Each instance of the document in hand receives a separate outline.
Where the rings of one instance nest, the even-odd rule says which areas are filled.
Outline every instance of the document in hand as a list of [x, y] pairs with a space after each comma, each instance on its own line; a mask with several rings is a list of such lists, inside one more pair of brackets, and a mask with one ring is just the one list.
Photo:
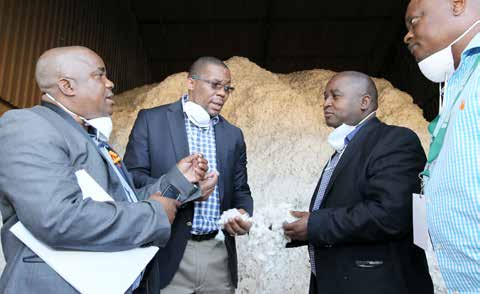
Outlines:
[[[101, 293], [125, 293], [153, 257], [158, 250], [158, 247], [137, 248], [130, 250], [115, 252], [96, 252], [55, 250], [34, 237], [19, 221], [10, 229], [12, 233], [41, 258], [64, 279], [77, 290], [82, 293], [92, 294]], [[78, 170], [76, 174], [78, 182], [83, 194], [84, 199], [89, 197], [96, 201], [113, 201], [106, 191], [84, 170]]]

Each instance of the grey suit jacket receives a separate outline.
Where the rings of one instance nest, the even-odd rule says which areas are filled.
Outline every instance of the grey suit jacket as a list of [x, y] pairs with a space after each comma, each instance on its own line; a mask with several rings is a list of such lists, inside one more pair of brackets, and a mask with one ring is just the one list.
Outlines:
[[[3, 220], [1, 239], [7, 264], [0, 280], [0, 293], [77, 293], [74, 289], [27, 247], [22, 244], [8, 229], [20, 220], [32, 234], [53, 248], [92, 251], [113, 251], [126, 250], [144, 245], [155, 240], [159, 246], [166, 244], [170, 235], [170, 223], [161, 203], [147, 199], [149, 195], [162, 190], [167, 184], [173, 184], [180, 192], [193, 188], [177, 169], [173, 169], [154, 183], [136, 191], [139, 202], [134, 204], [128, 202], [123, 188], [115, 172], [98, 151], [97, 147], [82, 127], [67, 114], [50, 104], [46, 106], [36, 106], [29, 109], [7, 111], [0, 120], [0, 210]], [[83, 168], [114, 198], [115, 202], [96, 202], [89, 199], [83, 200], [82, 194], [74, 173]], [[127, 171], [128, 182], [132, 183]]]

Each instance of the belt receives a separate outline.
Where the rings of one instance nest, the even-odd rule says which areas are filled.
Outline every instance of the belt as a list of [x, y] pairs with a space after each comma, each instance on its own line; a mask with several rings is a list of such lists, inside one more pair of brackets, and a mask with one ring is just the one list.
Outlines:
[[218, 230], [216, 230], [209, 233], [200, 235], [192, 234], [191, 235], [191, 240], [196, 241], [204, 241], [213, 239], [218, 234]]

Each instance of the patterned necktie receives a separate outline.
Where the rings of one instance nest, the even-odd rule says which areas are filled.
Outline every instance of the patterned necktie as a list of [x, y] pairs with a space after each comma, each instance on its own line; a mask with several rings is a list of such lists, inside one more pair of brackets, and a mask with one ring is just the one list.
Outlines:
[[[313, 206], [312, 211], [318, 210], [320, 206], [325, 195], [326, 189], [330, 181], [330, 179], [340, 158], [342, 153], [335, 152], [328, 163], [323, 173], [320, 184]], [[316, 274], [315, 261], [314, 253], [314, 249], [313, 245], [309, 244], [308, 246], [311, 266], [311, 270], [313, 274]]]
[[341, 153], [335, 152], [328, 163], [323, 173], [319, 189], [318, 189], [317, 193], [312, 210], [313, 211], [318, 210], [325, 195], [324, 195], [329, 182], [335, 168], [339, 160]]

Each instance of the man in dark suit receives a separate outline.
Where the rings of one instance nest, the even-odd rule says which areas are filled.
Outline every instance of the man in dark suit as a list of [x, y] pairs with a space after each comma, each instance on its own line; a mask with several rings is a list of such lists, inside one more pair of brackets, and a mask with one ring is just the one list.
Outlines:
[[284, 226], [285, 234], [293, 240], [289, 246], [308, 245], [312, 271], [310, 285], [310, 293], [367, 293], [371, 294], [434, 293], [424, 252], [412, 243], [412, 193], [420, 191], [419, 175], [425, 163], [425, 156], [418, 137], [409, 129], [384, 124], [375, 117], [377, 106], [377, 91], [374, 83], [367, 75], [356, 72], [343, 72], [336, 75], [328, 82], [325, 92], [324, 114], [327, 125], [336, 129], [329, 136], [328, 141], [336, 151], [332, 156], [324, 170], [312, 198], [309, 212], [291, 212], [300, 219]]
[[233, 293], [237, 283], [237, 260], [235, 242], [235, 235], [247, 234], [252, 224], [237, 216], [225, 225], [225, 242], [215, 238], [219, 229], [217, 223], [223, 211], [236, 207], [241, 214], [253, 214], [253, 202], [247, 181], [246, 156], [246, 148], [242, 131], [228, 122], [219, 114], [229, 95], [233, 90], [229, 69], [223, 62], [213, 57], [201, 57], [191, 65], [187, 80], [188, 93], [175, 103], [140, 111], [131, 133], [125, 155], [125, 162], [134, 179], [136, 186], [140, 187], [151, 183], [175, 165], [176, 160], [192, 153], [202, 153], [208, 161], [210, 171], [205, 182], [218, 181], [211, 196], [206, 199], [187, 204], [179, 210], [176, 219], [173, 223], [169, 242], [155, 257], [144, 280], [144, 286], [149, 293], [158, 293], [162, 288], [162, 293]]

